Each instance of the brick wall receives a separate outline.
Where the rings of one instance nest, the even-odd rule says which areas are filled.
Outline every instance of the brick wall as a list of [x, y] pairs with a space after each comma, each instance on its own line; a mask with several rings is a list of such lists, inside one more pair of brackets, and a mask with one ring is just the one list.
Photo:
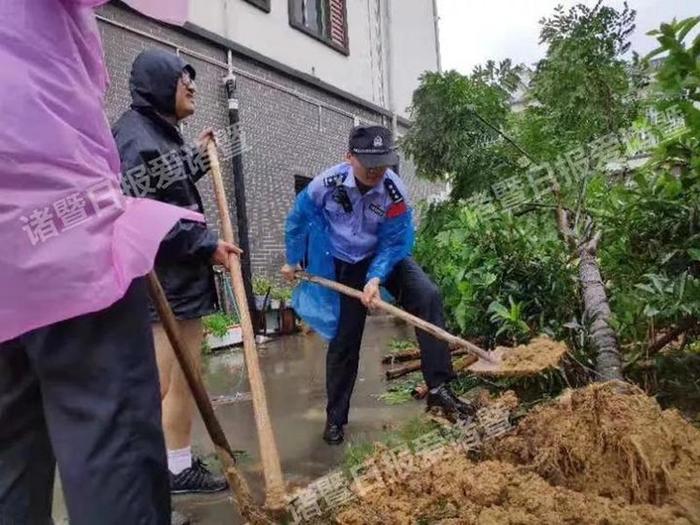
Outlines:
[[[390, 124], [385, 116], [243, 56], [234, 54], [233, 61], [236, 71], [241, 121], [248, 149], [243, 158], [253, 273], [275, 277], [284, 259], [284, 220], [294, 198], [294, 175], [313, 176], [327, 167], [342, 160], [346, 147], [347, 137], [356, 117], [364, 123]], [[112, 123], [129, 107], [128, 79], [131, 63], [141, 50], [151, 47], [158, 47], [180, 53], [197, 71], [198, 100], [197, 113], [184, 124], [184, 135], [191, 140], [205, 127], [220, 129], [228, 125], [227, 104], [222, 78], [226, 73], [227, 50], [217, 44], [196, 36], [164, 26], [114, 5], [108, 5], [99, 10], [100, 25], [111, 82], [106, 101], [108, 117]], [[417, 179], [410, 163], [403, 162], [400, 175], [406, 180], [414, 202], [440, 191], [436, 186]], [[212, 224], [217, 216], [211, 183], [205, 178], [199, 184], [208, 218]], [[226, 162], [223, 169], [230, 206], [234, 204], [231, 168]], [[205, 56], [207, 60], [192, 56], [192, 52]], [[230, 213], [235, 218], [235, 208]]]

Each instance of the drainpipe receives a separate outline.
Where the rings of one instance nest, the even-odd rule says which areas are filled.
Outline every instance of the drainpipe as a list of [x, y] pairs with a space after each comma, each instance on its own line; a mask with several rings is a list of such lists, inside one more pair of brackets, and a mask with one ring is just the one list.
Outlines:
[[441, 46], [440, 45], [439, 17], [439, 14], [437, 4], [437, 0], [433, 0], [433, 12], [434, 28], [435, 40], [437, 63], [437, 71], [442, 74]]
[[[238, 152], [232, 159], [233, 183], [237, 224], [238, 244], [243, 252], [241, 259], [241, 268], [248, 307], [250, 312], [257, 312], [252, 287], [250, 248], [246, 204], [245, 187], [242, 152]], [[233, 64], [232, 53], [229, 49], [228, 54], [229, 72], [223, 80], [225, 86], [228, 103], [228, 110], [229, 122], [233, 129], [237, 129], [240, 123], [239, 104], [237, 93], [236, 77], [233, 73]], [[254, 329], [258, 329], [260, 325], [260, 315], [253, 315]]]
[[381, 25], [385, 47], [385, 52], [382, 60], [386, 59], [385, 68], [387, 88], [387, 104], [388, 108], [392, 113], [396, 112], [393, 88], [394, 83], [393, 72], [393, 54], [394, 50], [392, 44], [391, 37], [392, 29], [391, 8], [392, 0], [386, 0], [383, 2], [385, 9], [384, 17], [385, 19]]
[[[391, 129], [395, 141], [398, 137], [398, 117], [395, 106], [395, 101], [393, 89], [394, 85], [393, 70], [393, 54], [394, 50], [391, 39], [392, 25], [392, 18], [391, 16], [392, 0], [385, 0], [383, 3], [385, 8], [381, 23], [382, 36], [384, 43], [384, 53], [382, 57], [382, 64], [385, 70], [387, 98], [387, 107], [391, 112]], [[400, 168], [400, 164], [391, 167], [395, 173], [399, 174]]]

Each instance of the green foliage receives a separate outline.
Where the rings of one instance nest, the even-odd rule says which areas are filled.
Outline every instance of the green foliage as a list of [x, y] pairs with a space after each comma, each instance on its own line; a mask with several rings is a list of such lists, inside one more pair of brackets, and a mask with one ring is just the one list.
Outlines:
[[413, 159], [419, 175], [430, 180], [444, 181], [452, 183], [454, 199], [467, 196], [475, 190], [487, 187], [495, 178], [497, 173], [515, 166], [515, 156], [510, 145], [503, 143], [498, 134], [492, 127], [504, 128], [508, 114], [510, 93], [517, 81], [518, 68], [506, 61], [497, 66], [492, 61], [484, 67], [476, 68], [472, 75], [466, 76], [453, 71], [442, 73], [425, 73], [421, 79], [421, 84], [414, 94], [411, 110], [411, 117], [414, 123], [402, 141], [403, 150]]
[[[574, 318], [577, 311], [575, 280], [575, 270], [569, 262], [567, 249], [558, 237], [554, 222], [548, 215], [537, 213], [516, 216], [506, 213], [483, 216], [480, 211], [463, 205], [450, 203], [432, 207], [424, 216], [414, 254], [441, 288], [450, 326], [467, 337], [486, 337], [491, 344], [519, 339], [526, 333], [546, 332], [556, 336], [565, 333], [564, 324]], [[511, 304], [515, 305], [500, 317], [498, 307], [491, 304]]]
[[217, 337], [222, 337], [226, 335], [230, 327], [239, 323], [239, 321], [235, 315], [218, 312], [219, 313], [212, 314], [203, 318], [203, 325], [206, 332]]
[[273, 286], [270, 293], [271, 298], [285, 303], [286, 304], [290, 304], [292, 296], [293, 288], [287, 286], [281, 287]]
[[353, 468], [358, 467], [381, 447], [392, 448], [406, 443], [410, 446], [412, 442], [438, 428], [438, 425], [426, 417], [417, 416], [410, 419], [401, 425], [398, 429], [387, 431], [380, 439], [371, 441], [363, 440], [358, 440], [350, 442], [345, 450], [345, 455], [343, 463], [343, 468], [346, 473], [350, 474]]
[[602, 268], [608, 280], [618, 333], [623, 341], [644, 340], [653, 325], [657, 328], [676, 324], [688, 316], [700, 317], [700, 283], [697, 278], [700, 241], [700, 179], [694, 172], [677, 177], [663, 171], [658, 172], [642, 171], [625, 184], [612, 184], [599, 178], [592, 181], [588, 188], [588, 199], [598, 206], [594, 212], [603, 231], [603, 241], [600, 255]]
[[[634, 28], [635, 11], [630, 9], [626, 3], [621, 11], [603, 5], [600, 0], [593, 9], [579, 3], [565, 12], [561, 5], [556, 8], [553, 17], [541, 19], [540, 43], [548, 44], [547, 56], [539, 62], [532, 83], [532, 96], [539, 103], [528, 109], [533, 118], [527, 125], [536, 126], [539, 134], [548, 137], [547, 143], [560, 149], [587, 143], [599, 136], [614, 132], [630, 124], [637, 111], [630, 71], [621, 57], [629, 48], [629, 37]], [[534, 149], [538, 149], [536, 143], [525, 143]], [[533, 134], [532, 129], [523, 135]]]
[[268, 278], [258, 276], [253, 278], [252, 283], [253, 292], [255, 295], [259, 295], [263, 296], [270, 292], [273, 287], [273, 283]]
[[660, 108], [674, 107], [681, 108], [689, 133], [679, 140], [664, 144], [657, 152], [657, 161], [661, 162], [673, 159], [677, 167], [684, 171], [700, 172], [700, 110], [696, 105], [700, 100], [700, 35], [696, 36], [690, 45], [685, 42], [687, 36], [700, 22], [700, 16], [661, 25], [660, 30], [649, 32], [651, 36], [656, 36], [661, 46], [646, 57], [647, 61], [663, 52], [667, 54], [656, 76], [656, 94]]
[[664, 52], [669, 54], [658, 71], [655, 98], [659, 109], [680, 108], [688, 129], [686, 133], [662, 142], [655, 152], [651, 164], [623, 184], [597, 179], [589, 183], [587, 201], [603, 230], [603, 242], [600, 256], [603, 269], [609, 281], [612, 305], [618, 334], [623, 342], [642, 342], [628, 357], [629, 361], [635, 362], [645, 347], [644, 343], [660, 331], [676, 326], [686, 319], [700, 319], [700, 113], [691, 103], [700, 100], [700, 71], [696, 65], [700, 57], [700, 36], [688, 47], [684, 42], [688, 32], [700, 22], [700, 17], [661, 25], [660, 30], [649, 33], [658, 37], [661, 47], [650, 54], [645, 60]]
[[[635, 12], [625, 5], [621, 11], [598, 3], [593, 9], [579, 3], [566, 12], [560, 5], [552, 17], [541, 20], [541, 42], [548, 45], [547, 55], [538, 65], [532, 78], [527, 96], [532, 103], [522, 113], [514, 114], [510, 108], [512, 94], [529, 78], [523, 66], [513, 67], [508, 59], [497, 65], [491, 60], [467, 76], [451, 71], [444, 73], [426, 73], [414, 95], [411, 111], [413, 125], [402, 142], [403, 148], [415, 163], [418, 175], [433, 181], [445, 181], [451, 184], [453, 201], [490, 187], [494, 182], [523, 171], [529, 162], [551, 160], [563, 152], [588, 143], [597, 137], [628, 127], [639, 111], [636, 93], [641, 81], [638, 67], [626, 64], [622, 58], [629, 46], [628, 38], [634, 27]], [[522, 146], [522, 150], [502, 137], [501, 132]]]
[[[577, 231], [601, 231], [598, 256], [613, 315], [612, 323], [624, 354], [625, 374], [667, 402], [700, 398], [700, 362], [697, 324], [700, 319], [700, 108], [700, 35], [689, 42], [688, 35], [700, 22], [700, 16], [663, 25], [653, 33], [661, 46], [643, 61], [665, 53], [653, 83], [641, 90], [640, 63], [622, 61], [636, 14], [626, 6], [619, 11], [598, 3], [592, 10], [580, 4], [567, 11], [559, 7], [551, 18], [542, 20], [541, 41], [549, 46], [546, 57], [538, 66], [532, 81], [532, 106], [515, 115], [506, 108], [508, 92], [492, 64], [466, 77], [450, 74], [425, 77], [414, 103], [415, 130], [407, 143], [422, 175], [453, 182], [453, 201], [433, 206], [423, 213], [415, 255], [442, 289], [449, 328], [467, 337], [486, 337], [488, 346], [521, 341], [541, 331], [568, 341], [579, 371], [592, 366], [579, 294], [577, 260], [559, 236], [552, 211], [553, 195], [520, 208], [517, 213], [487, 213], [484, 207], [465, 204], [460, 198], [503, 177], [522, 174], [524, 164], [515, 147], [497, 143], [482, 147], [487, 128], [475, 133], [474, 109], [515, 139], [535, 158], [544, 162], [602, 136], [629, 127], [650, 128], [641, 108], [679, 109], [688, 130], [670, 137], [660, 128], [652, 128], [661, 142], [644, 168], [621, 174], [597, 173], [574, 191], [564, 185], [557, 199], [577, 217]], [[501, 380], [492, 382], [493, 389], [516, 388], [535, 400], [545, 392], [552, 394], [578, 378], [567, 368], [524, 381]], [[681, 342], [656, 354], [648, 350], [660, 336], [694, 323]], [[463, 391], [479, 384], [477, 379], [463, 378], [457, 388]], [[627, 144], [627, 154], [634, 154], [635, 144]]]
[[389, 382], [386, 391], [379, 395], [378, 399], [384, 402], [388, 405], [397, 405], [405, 403], [409, 401], [413, 398], [413, 390], [419, 385], [424, 383], [424, 379], [421, 372], [413, 372], [397, 380], [393, 380]]
[[412, 388], [408, 388], [404, 385], [393, 385], [388, 387], [386, 391], [378, 395], [378, 399], [391, 406], [396, 405], [404, 404], [412, 399]]
[[512, 296], [508, 295], [509, 308], [496, 301], [492, 302], [489, 306], [487, 313], [492, 313], [490, 321], [499, 327], [495, 335], [498, 338], [502, 333], [512, 340], [514, 344], [529, 338], [530, 329], [527, 323], [522, 319], [523, 309], [523, 304], [514, 302]]
[[416, 349], [417, 345], [416, 341], [396, 339], [392, 339], [389, 344], [388, 349], [389, 353], [399, 353], [408, 350]]
[[363, 440], [354, 440], [349, 443], [344, 452], [344, 459], [342, 465], [343, 469], [347, 475], [351, 475], [353, 469], [357, 468], [375, 452], [375, 444], [373, 441]]

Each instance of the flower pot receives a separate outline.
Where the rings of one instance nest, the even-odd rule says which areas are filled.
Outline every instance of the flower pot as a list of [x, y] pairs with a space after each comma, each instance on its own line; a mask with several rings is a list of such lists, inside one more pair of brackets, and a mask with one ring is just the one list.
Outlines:
[[230, 327], [228, 331], [224, 336], [220, 337], [210, 334], [207, 335], [207, 345], [213, 350], [228, 347], [242, 343], [242, 330], [239, 324]]
[[280, 327], [279, 314], [279, 310], [269, 310], [265, 312], [265, 332], [266, 334], [279, 332]]
[[266, 296], [264, 295], [255, 295], [254, 298], [255, 302], [255, 306], [258, 311], [262, 311], [264, 306]]
[[290, 307], [283, 307], [280, 311], [280, 333], [286, 335], [292, 334], [296, 332], [296, 319], [294, 310]]

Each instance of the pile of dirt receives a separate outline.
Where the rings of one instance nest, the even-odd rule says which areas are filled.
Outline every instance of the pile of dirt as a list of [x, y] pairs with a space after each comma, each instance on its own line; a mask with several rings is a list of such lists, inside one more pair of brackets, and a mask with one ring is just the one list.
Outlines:
[[674, 411], [662, 411], [656, 402], [635, 388], [618, 383], [595, 384], [567, 394], [557, 401], [534, 410], [523, 419], [512, 435], [490, 442], [476, 462], [454, 448], [437, 463], [410, 474], [406, 479], [382, 485], [360, 496], [358, 500], [335, 516], [335, 522], [348, 525], [396, 523], [401, 524], [427, 523], [452, 524], [552, 523], [683, 524], [700, 523], [700, 433]]
[[630, 503], [673, 504], [684, 508], [700, 517], [700, 432], [689, 424], [674, 410], [663, 411], [655, 401], [633, 386], [617, 383], [606, 383], [567, 393], [555, 403], [535, 409], [521, 421], [515, 434], [498, 442], [489, 454], [491, 458], [529, 467], [550, 483], [588, 494], [620, 499]]
[[560, 523], [592, 524], [611, 523], [618, 524], [659, 523], [690, 524], [668, 507], [658, 508], [651, 505], [625, 505], [602, 497], [586, 495], [551, 485], [535, 474], [519, 472], [516, 466], [494, 461], [472, 462], [461, 454], [447, 461], [443, 461], [403, 482], [370, 492], [357, 504], [346, 509], [336, 516], [336, 523], [344, 525], [406, 525], [419, 523], [449, 525], [467, 524], [494, 525], [513, 523], [534, 525]]

